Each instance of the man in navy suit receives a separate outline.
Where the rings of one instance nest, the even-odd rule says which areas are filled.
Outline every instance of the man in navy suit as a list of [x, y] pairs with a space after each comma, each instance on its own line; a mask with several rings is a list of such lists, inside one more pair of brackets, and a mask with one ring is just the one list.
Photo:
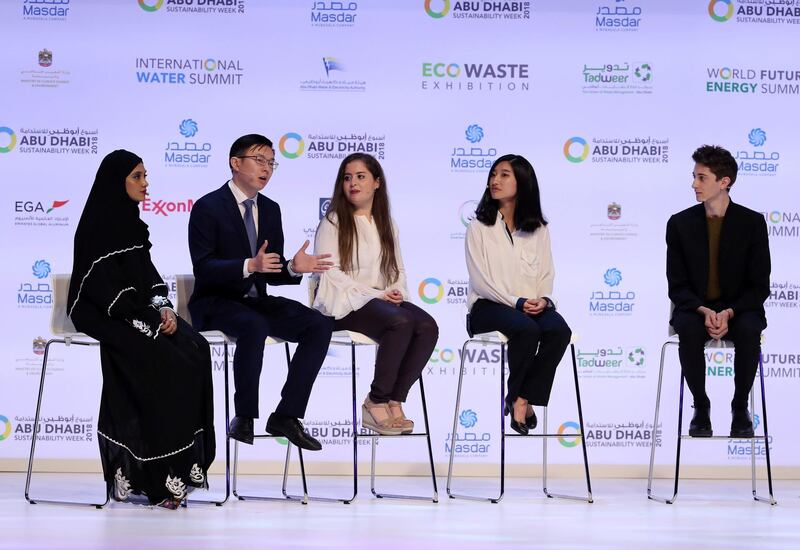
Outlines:
[[269, 417], [266, 429], [270, 434], [283, 436], [302, 449], [321, 450], [320, 442], [308, 434], [299, 420], [304, 416], [314, 381], [327, 353], [333, 326], [331, 319], [295, 301], [268, 294], [267, 285], [299, 284], [303, 273], [326, 271], [331, 264], [326, 255], [307, 255], [308, 239], [288, 263], [283, 256], [284, 241], [279, 204], [258, 193], [265, 188], [277, 166], [272, 142], [262, 135], [250, 134], [239, 138], [231, 146], [229, 160], [232, 177], [220, 188], [204, 196], [194, 204], [189, 221], [189, 244], [196, 282], [188, 306], [197, 330], [219, 330], [237, 339], [234, 357], [235, 407], [236, 415], [229, 427], [230, 437], [251, 445], [253, 441], [253, 419], [259, 417], [258, 390], [266, 337], [271, 336], [298, 343], [277, 408]]
[[668, 221], [666, 233], [668, 292], [674, 307], [671, 323], [679, 336], [679, 354], [683, 375], [693, 396], [695, 410], [688, 434], [697, 437], [709, 437], [713, 435], [710, 417], [710, 401], [705, 390], [706, 367], [704, 353], [705, 342], [710, 338], [731, 340], [735, 346], [734, 373], [734, 393], [731, 405], [732, 418], [730, 437], [753, 437], [753, 426], [747, 406], [748, 398], [757, 370], [761, 350], [760, 335], [767, 323], [763, 304], [769, 295], [770, 255], [765, 218], [759, 213], [732, 202], [728, 194], [737, 177], [738, 166], [731, 153], [721, 147], [705, 145], [697, 149], [692, 157], [695, 162], [692, 187], [699, 204], [673, 215]]

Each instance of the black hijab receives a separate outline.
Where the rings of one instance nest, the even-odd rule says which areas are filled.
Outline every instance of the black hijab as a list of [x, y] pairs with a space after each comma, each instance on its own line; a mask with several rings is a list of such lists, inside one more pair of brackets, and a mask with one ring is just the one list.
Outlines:
[[74, 240], [73, 267], [68, 298], [68, 311], [72, 311], [83, 280], [90, 271], [97, 260], [112, 253], [135, 247], [150, 248], [148, 226], [140, 219], [138, 204], [128, 196], [125, 183], [127, 177], [142, 160], [138, 155], [121, 149], [108, 154], [103, 160], [98, 170], [77, 228]]

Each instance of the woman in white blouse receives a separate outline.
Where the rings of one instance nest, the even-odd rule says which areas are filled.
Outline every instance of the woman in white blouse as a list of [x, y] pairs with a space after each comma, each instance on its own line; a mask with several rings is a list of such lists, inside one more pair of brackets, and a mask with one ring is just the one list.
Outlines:
[[505, 413], [512, 413], [511, 428], [525, 436], [538, 423], [532, 405], [547, 406], [556, 369], [570, 340], [571, 331], [561, 315], [556, 312], [552, 296], [554, 272], [548, 227], [541, 210], [539, 187], [533, 167], [523, 156], [505, 155], [496, 160], [490, 170], [487, 186], [466, 235], [466, 259], [470, 282], [468, 304], [470, 309], [469, 324], [470, 334], [499, 331], [508, 337], [508, 353], [509, 373]]
[[315, 254], [331, 254], [332, 267], [321, 275], [313, 306], [324, 314], [335, 318], [334, 330], [352, 330], [362, 333], [379, 342], [373, 383], [362, 407], [362, 425], [383, 435], [394, 435], [413, 432], [413, 422], [405, 417], [402, 406], [411, 387], [418, 378], [432, 353], [438, 338], [438, 328], [434, 319], [420, 308], [407, 301], [409, 296], [396, 225], [391, 217], [385, 177], [379, 162], [369, 154], [354, 153], [345, 158], [340, 165], [328, 213], [321, 221], [316, 232]]

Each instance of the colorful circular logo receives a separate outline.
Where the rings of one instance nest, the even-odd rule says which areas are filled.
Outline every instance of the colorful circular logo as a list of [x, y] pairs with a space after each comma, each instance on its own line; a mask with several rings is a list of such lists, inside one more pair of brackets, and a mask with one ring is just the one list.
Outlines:
[[569, 421], [564, 423], [559, 427], [557, 432], [559, 436], [558, 439], [561, 445], [568, 448], [578, 446], [580, 435], [576, 435], [563, 437], [562, 436], [568, 429], [579, 433], [580, 427], [575, 421]]
[[730, 80], [732, 77], [732, 71], [729, 67], [724, 67], [720, 69], [719, 74], [720, 78], [724, 80]]
[[2, 431], [0, 434], [0, 441], [7, 439], [11, 435], [12, 429], [12, 425], [8, 418], [0, 414], [0, 428]]
[[468, 227], [470, 223], [475, 217], [475, 213], [479, 202], [474, 200], [470, 200], [465, 202], [460, 206], [459, 211], [460, 220], [464, 227]]
[[[301, 135], [294, 132], [290, 132], [281, 137], [279, 144], [279, 149], [282, 155], [287, 158], [292, 159], [298, 158], [304, 151], [304, 141]], [[297, 142], [294, 152], [290, 152], [286, 147], [289, 140], [292, 140]]]
[[777, 211], [771, 211], [768, 216], [768, 220], [772, 223], [777, 224], [781, 222], [783, 218], [783, 216], [781, 212]]
[[[14, 149], [17, 140], [16, 135], [12, 129], [7, 127], [0, 127], [0, 135], [5, 134], [9, 136], [8, 144], [4, 146], [0, 144], [0, 153], [5, 153], [9, 152]], [[2, 137], [0, 137], [0, 143], [2, 143]]]
[[[712, 19], [718, 22], [725, 22], [729, 20], [733, 16], [734, 12], [734, 5], [732, 0], [710, 0], [708, 7], [708, 13]], [[721, 3], [727, 6], [725, 15], [717, 15], [716, 6]]]
[[217, 69], [217, 64], [218, 66], [217, 60], [211, 59], [209, 58], [204, 61], [203, 66], [206, 71], [211, 72], [212, 72]]
[[[418, 291], [419, 296], [422, 301], [428, 304], [434, 304], [439, 302], [444, 297], [444, 287], [439, 279], [430, 277], [422, 281], [419, 286]], [[435, 289], [435, 297], [429, 297], [427, 291], [429, 286], [433, 286]]]
[[156, 0], [154, 3], [150, 0], [150, 3], [146, 2], [146, 0], [138, 0], [139, 6], [144, 10], [148, 12], [154, 12], [158, 10], [163, 6], [164, 0]]
[[[587, 141], [583, 138], [575, 136], [569, 139], [565, 143], [563, 149], [564, 154], [567, 160], [574, 163], [579, 163], [583, 161], [587, 158], [590, 149]], [[579, 155], [577, 156], [572, 155], [571, 152], [576, 144], [582, 147]]]
[[425, 0], [425, 10], [428, 15], [433, 18], [437, 19], [442, 18], [449, 12], [450, 8], [450, 0], [444, 0], [442, 9], [438, 11], [433, 10], [431, 6], [433, 0]]

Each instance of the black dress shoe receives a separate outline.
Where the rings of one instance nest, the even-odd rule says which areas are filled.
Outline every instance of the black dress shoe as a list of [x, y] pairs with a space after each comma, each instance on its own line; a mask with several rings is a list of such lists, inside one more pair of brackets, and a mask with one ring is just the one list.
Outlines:
[[316, 439], [306, 432], [301, 422], [296, 418], [280, 415], [277, 413], [272, 413], [268, 419], [266, 427], [266, 431], [272, 435], [280, 436], [284, 436], [293, 444], [299, 448], [311, 451], [317, 451], [322, 449], [321, 443]]
[[689, 427], [689, 435], [692, 437], [711, 437], [713, 434], [710, 416], [710, 406], [704, 407], [699, 407], [695, 406], [694, 414]]
[[231, 420], [228, 432], [228, 436], [231, 438], [244, 443], [252, 445], [253, 444], [254, 436], [253, 419], [245, 417], [236, 416]]
[[732, 408], [732, 419], [730, 433], [730, 437], [735, 438], [754, 438], [754, 428], [748, 409], [746, 408]]
[[530, 416], [526, 416], [526, 419], [525, 424], [529, 430], [533, 430], [537, 427], [538, 423], [538, 420], [535, 414], [535, 411], [532, 410], [532, 412]]
[[510, 423], [510, 427], [516, 432], [521, 435], [528, 435], [529, 431], [527, 423], [527, 418], [525, 423], [521, 423], [515, 420], [511, 411], [514, 409], [509, 407], [507, 402], [504, 411], [504, 415], [511, 415]]

